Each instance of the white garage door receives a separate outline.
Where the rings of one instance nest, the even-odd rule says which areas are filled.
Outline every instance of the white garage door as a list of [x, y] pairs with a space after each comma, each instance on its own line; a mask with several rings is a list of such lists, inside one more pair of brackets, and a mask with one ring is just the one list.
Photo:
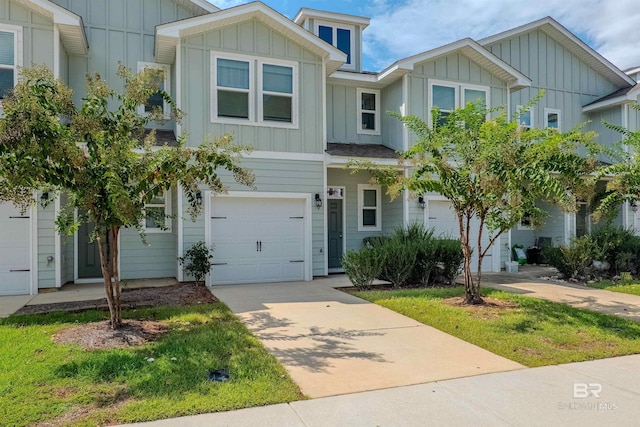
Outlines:
[[[448, 237], [456, 239], [460, 237], [458, 221], [456, 216], [449, 201], [440, 201], [428, 200], [428, 212], [427, 227], [435, 229], [435, 235], [441, 237]], [[492, 271], [492, 262], [493, 255], [491, 249], [483, 259], [482, 270], [486, 272]], [[471, 225], [471, 237], [475, 242], [479, 228], [479, 220], [473, 219]], [[475, 244], [471, 246], [474, 250], [471, 267], [473, 272], [477, 272], [477, 265], [478, 255]], [[488, 231], [484, 229], [482, 243], [484, 248], [489, 243], [490, 237]]]
[[0, 295], [12, 295], [29, 294], [31, 289], [31, 273], [30, 269], [31, 259], [31, 228], [30, 209], [24, 215], [11, 203], [0, 203]]
[[228, 284], [291, 281], [304, 280], [307, 261], [305, 257], [305, 199], [244, 198], [230, 197], [213, 197], [211, 205], [211, 241], [214, 245], [212, 283], [217, 285]]

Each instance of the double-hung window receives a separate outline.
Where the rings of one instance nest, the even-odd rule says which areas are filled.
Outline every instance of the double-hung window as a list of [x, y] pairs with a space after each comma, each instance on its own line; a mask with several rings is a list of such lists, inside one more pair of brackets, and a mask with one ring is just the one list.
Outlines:
[[236, 55], [225, 57], [212, 55], [212, 109], [211, 118], [212, 122], [223, 122], [242, 123], [252, 125], [265, 125], [279, 127], [297, 127], [297, 66], [294, 62], [270, 60], [264, 60]]
[[464, 84], [459, 84], [451, 82], [432, 80], [430, 84], [429, 112], [436, 107], [440, 110], [440, 114], [437, 120], [437, 126], [443, 125], [447, 121], [448, 117], [456, 108], [463, 107], [470, 102], [474, 103], [479, 102], [488, 108], [489, 104], [489, 87]]
[[358, 187], [358, 231], [378, 231], [382, 230], [381, 221], [381, 186], [377, 185], [359, 184]]
[[[150, 96], [145, 104], [138, 107], [138, 113], [142, 115], [146, 115], [150, 113], [155, 109], [161, 109], [166, 120], [171, 116], [171, 110], [169, 104], [166, 102], [161, 94], [158, 91]], [[161, 80], [157, 82], [160, 89], [168, 93], [170, 90], [170, 73], [169, 66], [164, 64], [138, 62], [137, 68], [139, 73], [147, 69], [157, 69], [162, 70], [161, 76]]]
[[518, 121], [521, 127], [526, 130], [530, 129], [534, 127], [534, 110], [531, 108], [526, 110], [522, 110], [523, 106], [517, 104], [516, 111], [520, 113], [517, 114]]
[[353, 60], [353, 55], [355, 51], [355, 41], [354, 39], [355, 27], [347, 25], [338, 25], [335, 23], [316, 21], [316, 33], [320, 39], [335, 47], [347, 55], [347, 59], [343, 69], [355, 69], [355, 64]]
[[378, 90], [364, 89], [357, 89], [358, 121], [358, 125], [357, 132], [360, 134], [365, 134], [380, 135], [380, 93]]
[[22, 66], [22, 27], [10, 25], [0, 24], [0, 100], [4, 98], [8, 91], [12, 90], [17, 82], [17, 67]]
[[545, 108], [544, 111], [544, 127], [547, 128], [557, 129], [559, 132], [561, 129], [561, 111], [557, 109]]
[[163, 193], [154, 197], [149, 203], [145, 204], [145, 208], [144, 228], [145, 232], [150, 233], [170, 232], [170, 222], [171, 208], [170, 191], [164, 191]]

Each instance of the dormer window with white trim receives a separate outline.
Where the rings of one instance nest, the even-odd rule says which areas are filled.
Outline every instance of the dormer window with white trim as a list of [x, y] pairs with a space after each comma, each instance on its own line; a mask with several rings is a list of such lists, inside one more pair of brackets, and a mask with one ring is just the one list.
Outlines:
[[17, 67], [22, 66], [22, 27], [4, 24], [0, 24], [0, 100], [4, 98], [8, 91], [12, 90], [17, 83], [18, 77]]
[[[146, 115], [152, 112], [153, 109], [162, 108], [164, 119], [169, 119], [171, 115], [171, 107], [164, 99], [161, 94], [158, 92], [149, 97], [144, 105], [140, 105], [137, 112], [141, 115]], [[155, 63], [142, 62], [138, 62], [137, 67], [139, 73], [147, 69], [159, 69], [163, 71], [163, 77], [162, 81], [158, 82], [160, 89], [168, 93], [170, 90], [170, 70], [168, 65]]]
[[377, 90], [357, 88], [358, 108], [358, 125], [357, 132], [361, 134], [380, 135], [380, 91]]
[[316, 21], [315, 26], [315, 34], [321, 39], [335, 47], [347, 55], [347, 59], [345, 65], [341, 68], [350, 70], [355, 69], [355, 62], [352, 57], [355, 53], [355, 42], [354, 38], [355, 32], [355, 26], [334, 23], [321, 21]]

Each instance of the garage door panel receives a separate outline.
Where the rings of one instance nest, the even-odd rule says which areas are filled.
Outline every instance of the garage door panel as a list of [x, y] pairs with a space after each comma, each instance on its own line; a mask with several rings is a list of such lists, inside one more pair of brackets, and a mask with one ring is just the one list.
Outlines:
[[265, 282], [303, 280], [305, 271], [305, 199], [279, 199], [228, 197], [218, 198], [213, 197], [212, 202], [212, 215], [211, 240], [215, 246], [214, 262], [227, 264], [222, 266], [214, 266], [212, 273], [212, 284], [256, 283]]
[[24, 215], [11, 203], [0, 203], [0, 295], [8, 295], [29, 294], [31, 289], [31, 219], [28, 215]]

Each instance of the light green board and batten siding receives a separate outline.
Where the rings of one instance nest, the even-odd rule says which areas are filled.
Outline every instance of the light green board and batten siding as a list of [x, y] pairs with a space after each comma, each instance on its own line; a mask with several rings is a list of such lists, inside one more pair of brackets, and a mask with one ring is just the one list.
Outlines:
[[21, 5], [17, 2], [8, 0], [0, 0], [0, 24], [5, 24], [23, 27], [22, 35], [23, 37], [23, 57], [22, 61], [24, 67], [30, 67], [34, 64], [38, 65], [42, 64], [46, 65], [49, 69], [53, 69], [54, 63], [54, 44], [53, 40], [54, 36], [53, 25], [52, 20], [28, 9]]
[[[323, 132], [322, 59], [293, 41], [256, 20], [255, 19], [182, 39], [181, 48], [182, 75], [190, 77], [182, 79], [183, 108], [189, 112], [184, 121], [185, 128], [190, 132], [189, 144], [198, 145], [207, 137], [217, 136], [227, 133], [234, 135], [235, 142], [252, 146], [259, 151], [292, 152], [318, 154], [323, 152], [322, 136]], [[234, 54], [268, 61], [272, 59], [290, 61], [298, 64], [298, 128], [282, 128], [254, 123], [248, 124], [230, 124], [211, 121], [211, 109], [212, 81], [211, 58], [212, 52], [219, 55]]]
[[[252, 170], [255, 175], [255, 190], [260, 192], [283, 193], [301, 193], [313, 195], [317, 193], [324, 194], [323, 180], [324, 166], [322, 162], [255, 159], [243, 159], [242, 166]], [[324, 222], [323, 209], [317, 209], [314, 205], [311, 210], [312, 214], [312, 259], [314, 276], [324, 275]], [[183, 204], [185, 208], [183, 228], [183, 251], [187, 250], [196, 242], [205, 240], [205, 226], [204, 212], [193, 222], [187, 212], [188, 203], [185, 197]], [[229, 173], [220, 170], [220, 174], [229, 191], [251, 191], [250, 189], [235, 182]], [[186, 276], [184, 280], [191, 280]], [[203, 187], [203, 191], [207, 189]]]

